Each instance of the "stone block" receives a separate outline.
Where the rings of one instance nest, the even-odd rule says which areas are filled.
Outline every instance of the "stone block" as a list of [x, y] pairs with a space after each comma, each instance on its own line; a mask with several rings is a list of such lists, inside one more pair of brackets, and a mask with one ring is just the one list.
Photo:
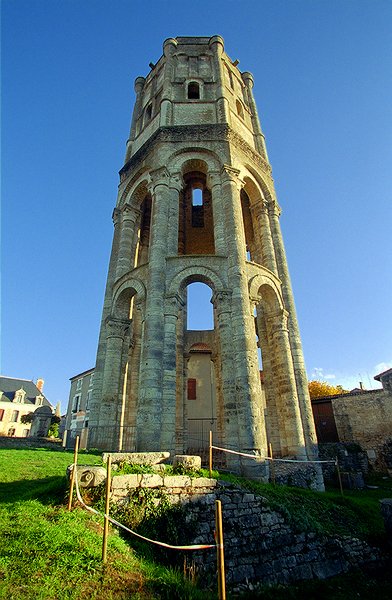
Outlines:
[[[149, 465], [154, 465], [162, 462], [170, 457], [170, 452], [137, 452], [135, 453], [110, 453], [112, 460], [112, 464], [124, 463], [128, 464]], [[103, 462], [106, 463], [108, 459], [109, 453], [103, 453], [102, 458]]]
[[111, 485], [112, 490], [123, 489], [133, 489], [139, 487], [140, 481], [141, 476], [137, 474], [130, 474], [126, 475], [120, 475], [112, 477], [112, 487]]
[[164, 476], [163, 480], [165, 487], [174, 488], [181, 488], [190, 487], [191, 485], [191, 478], [188, 476], [179, 475], [177, 476]]
[[216, 487], [217, 483], [217, 480], [208, 478], [200, 477], [196, 477], [191, 479], [191, 484], [193, 488], [202, 488], [200, 487], [212, 488]]
[[181, 465], [186, 469], [193, 470], [199, 470], [201, 467], [201, 457], [194, 455], [175, 455], [173, 462], [173, 467]]
[[160, 475], [156, 474], [143, 474], [141, 477], [140, 486], [144, 488], [152, 488], [161, 487], [163, 484], [163, 479]]

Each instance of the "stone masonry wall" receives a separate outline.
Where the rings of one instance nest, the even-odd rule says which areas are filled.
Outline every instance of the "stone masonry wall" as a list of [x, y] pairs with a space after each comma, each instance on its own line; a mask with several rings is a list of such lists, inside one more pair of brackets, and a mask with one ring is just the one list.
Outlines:
[[[250, 585], [286, 583], [307, 579], [324, 579], [380, 560], [380, 550], [371, 547], [366, 543], [356, 538], [323, 536], [312, 532], [296, 532], [287, 522], [283, 514], [271, 508], [267, 500], [233, 485], [206, 478], [192, 478], [185, 476], [167, 476], [153, 474], [114, 476], [112, 482], [112, 501], [126, 503], [129, 491], [138, 487], [160, 488], [166, 492], [174, 505], [179, 502], [184, 506], [186, 522], [194, 525], [194, 538], [183, 543], [211, 543], [214, 538], [215, 522], [215, 499], [222, 501], [225, 553], [226, 577], [229, 587], [237, 589]], [[192, 553], [189, 558], [194, 561], [197, 571], [206, 579], [215, 577], [216, 565], [216, 553], [210, 550]]]
[[332, 404], [340, 442], [353, 442], [358, 444], [367, 452], [370, 463], [377, 467], [383, 467], [383, 449], [386, 442], [392, 438], [392, 393], [382, 390], [373, 391], [350, 396], [334, 397]]

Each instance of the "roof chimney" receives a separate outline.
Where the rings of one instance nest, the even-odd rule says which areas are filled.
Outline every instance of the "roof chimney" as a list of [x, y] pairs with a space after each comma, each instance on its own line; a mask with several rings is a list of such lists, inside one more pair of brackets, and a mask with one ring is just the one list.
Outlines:
[[44, 380], [42, 379], [37, 379], [36, 386], [39, 390], [41, 392], [42, 392], [44, 384]]

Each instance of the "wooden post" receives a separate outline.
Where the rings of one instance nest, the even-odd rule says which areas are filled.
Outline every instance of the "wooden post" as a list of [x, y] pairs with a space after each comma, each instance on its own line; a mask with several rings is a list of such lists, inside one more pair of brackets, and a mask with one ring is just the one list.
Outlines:
[[212, 467], [213, 463], [212, 456], [212, 447], [213, 435], [211, 430], [210, 429], [209, 436], [209, 476], [211, 479], [212, 475]]
[[68, 511], [70, 511], [72, 506], [73, 494], [75, 479], [77, 468], [78, 451], [79, 447], [79, 436], [77, 436], [75, 441], [74, 456], [74, 461], [71, 476], [70, 488], [68, 506]]
[[344, 496], [340, 469], [338, 461], [338, 457], [335, 458], [335, 462], [338, 478], [341, 495]]
[[217, 555], [218, 579], [218, 600], [226, 600], [225, 577], [224, 554], [223, 532], [222, 517], [222, 510], [221, 501], [216, 500], [216, 533]]
[[107, 557], [107, 543], [109, 520], [108, 521], [109, 509], [110, 496], [111, 478], [111, 454], [108, 455], [107, 464], [106, 491], [105, 504], [105, 510], [104, 523], [103, 536], [102, 555], [102, 559], [103, 563], [106, 563]]
[[275, 478], [275, 469], [274, 465], [273, 456], [272, 444], [270, 442], [269, 445], [269, 455], [271, 459], [271, 480], [274, 485], [276, 481]]

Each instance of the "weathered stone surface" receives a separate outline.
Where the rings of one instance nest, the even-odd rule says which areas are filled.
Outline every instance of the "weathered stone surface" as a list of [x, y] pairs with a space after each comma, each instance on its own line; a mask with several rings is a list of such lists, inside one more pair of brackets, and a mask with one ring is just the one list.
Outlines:
[[201, 457], [193, 455], [175, 455], [173, 462], [173, 468], [181, 464], [185, 469], [194, 470], [199, 470], [201, 467]]
[[161, 487], [163, 484], [163, 479], [160, 475], [156, 474], [142, 474], [140, 482], [140, 486], [146, 488], [152, 488]]
[[173, 488], [179, 488], [190, 487], [191, 485], [191, 478], [188, 476], [182, 476], [176, 475], [178, 476], [164, 476], [164, 484], [166, 487]]
[[192, 487], [197, 488], [203, 488], [201, 487], [209, 488], [213, 488], [217, 486], [217, 480], [210, 478], [198, 477], [194, 477], [196, 478], [191, 478], [191, 483]]
[[124, 489], [125, 490], [138, 487], [140, 485], [140, 481], [142, 476], [138, 474], [129, 474], [127, 475], [117, 475], [112, 478], [112, 484], [111, 486], [112, 490]]
[[381, 512], [382, 516], [384, 520], [385, 528], [391, 545], [392, 543], [392, 498], [388, 498], [380, 500]]
[[[132, 452], [128, 453], [110, 453], [112, 460], [112, 464], [124, 463], [128, 464], [147, 465], [155, 465], [162, 462], [166, 460], [170, 457], [170, 452], [137, 452], [133, 453]], [[103, 453], [102, 458], [103, 462], [106, 463], [108, 459], [109, 453]]]
[[[102, 483], [106, 478], [106, 469], [102, 467], [98, 466], [91, 466], [77, 465], [77, 471], [78, 483], [80, 487], [85, 488], [95, 487]], [[73, 465], [67, 466], [67, 476], [69, 479], [73, 466]]]

